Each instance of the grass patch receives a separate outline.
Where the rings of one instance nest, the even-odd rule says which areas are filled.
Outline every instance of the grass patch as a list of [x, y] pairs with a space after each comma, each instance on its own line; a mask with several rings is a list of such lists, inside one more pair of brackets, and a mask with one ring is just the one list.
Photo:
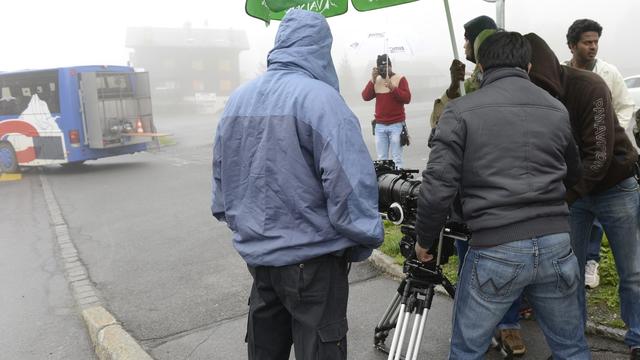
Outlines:
[[[589, 319], [598, 324], [619, 328], [626, 327], [619, 317], [620, 307], [618, 293], [619, 279], [610, 247], [605, 235], [602, 242], [600, 266], [599, 268], [600, 284], [596, 289], [587, 290], [587, 302]], [[399, 252], [399, 245], [402, 235], [399, 227], [385, 220], [384, 224], [385, 230], [385, 239], [383, 244], [380, 249], [384, 253], [392, 257], [397, 264], [402, 265], [404, 260], [402, 256]], [[443, 266], [443, 271], [446, 277], [454, 284], [457, 282], [458, 257], [454, 255], [450, 257], [449, 262]]]
[[402, 235], [398, 226], [396, 226], [390, 222], [385, 220], [384, 222], [385, 236], [384, 242], [380, 248], [380, 251], [393, 258], [396, 264], [402, 265], [404, 260], [403, 256], [400, 254], [400, 250], [399, 246]]
[[169, 136], [159, 136], [158, 138], [158, 142], [160, 146], [164, 146], [175, 145], [176, 143], [176, 142], [173, 137]]
[[620, 309], [620, 303], [618, 294], [619, 278], [615, 267], [615, 263], [608, 240], [605, 235], [602, 240], [600, 265], [598, 270], [600, 277], [600, 285], [594, 289], [587, 290], [588, 314], [589, 318], [596, 323], [610, 326], [618, 328], [625, 328], [624, 324], [619, 317]]
[[[402, 235], [400, 227], [395, 225], [390, 222], [385, 220], [384, 222], [385, 234], [385, 239], [383, 244], [380, 248], [381, 251], [387, 255], [391, 256], [397, 265], [402, 265], [404, 261], [404, 257], [400, 253], [399, 246]], [[457, 280], [458, 257], [454, 255], [449, 258], [449, 262], [443, 266], [443, 272], [448, 279], [454, 284]]]

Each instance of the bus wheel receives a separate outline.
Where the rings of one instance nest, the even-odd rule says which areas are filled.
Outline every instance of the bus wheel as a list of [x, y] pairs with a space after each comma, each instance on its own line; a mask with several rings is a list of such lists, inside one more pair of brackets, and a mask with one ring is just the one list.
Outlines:
[[6, 142], [0, 142], [0, 173], [17, 173], [19, 168], [17, 160], [14, 149], [13, 149], [12, 145]]

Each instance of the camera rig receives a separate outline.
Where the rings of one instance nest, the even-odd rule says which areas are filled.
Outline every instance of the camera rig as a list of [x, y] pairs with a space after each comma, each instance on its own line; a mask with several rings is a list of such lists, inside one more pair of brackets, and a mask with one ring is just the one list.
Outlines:
[[[406, 354], [403, 359], [413, 360], [417, 358], [424, 328], [432, 302], [436, 285], [441, 285], [452, 299], [455, 295], [455, 288], [443, 273], [442, 266], [454, 252], [453, 241], [455, 239], [468, 241], [471, 233], [464, 224], [449, 221], [441, 230], [439, 238], [429, 250], [429, 253], [434, 255], [434, 260], [424, 264], [417, 260], [415, 252], [416, 236], [415, 226], [418, 194], [421, 181], [413, 177], [419, 170], [397, 169], [391, 160], [373, 161], [378, 181], [379, 201], [379, 211], [386, 219], [399, 226], [403, 237], [400, 242], [400, 251], [404, 258], [403, 271], [405, 277], [401, 282], [397, 291], [375, 329], [374, 336], [374, 346], [389, 355], [388, 359], [396, 360], [400, 359], [408, 325], [413, 316], [413, 323]], [[391, 347], [387, 348], [385, 344], [386, 338], [394, 328], [394, 332]]]

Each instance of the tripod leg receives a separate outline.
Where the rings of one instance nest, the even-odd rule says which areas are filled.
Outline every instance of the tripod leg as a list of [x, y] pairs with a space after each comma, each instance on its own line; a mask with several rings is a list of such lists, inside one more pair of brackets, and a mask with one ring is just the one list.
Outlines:
[[400, 311], [398, 316], [398, 320], [396, 325], [396, 329], [394, 332], [391, 348], [389, 352], [388, 360], [393, 360], [396, 353], [396, 350], [398, 350], [398, 356], [400, 352], [398, 348], [401, 348], [401, 346], [398, 346], [398, 342], [400, 333], [399, 329], [403, 326], [405, 314], [409, 314], [405, 312], [406, 304], [400, 304]]
[[378, 349], [382, 351], [386, 351], [384, 348], [384, 343], [391, 329], [395, 327], [397, 319], [398, 319], [399, 307], [401, 301], [401, 297], [399, 293], [396, 293], [393, 299], [387, 308], [380, 321], [375, 329], [374, 334], [374, 344]]
[[417, 336], [417, 341], [415, 344], [415, 348], [413, 352], [413, 356], [411, 357], [407, 356], [407, 360], [416, 360], [420, 347], [422, 340], [424, 328], [426, 322], [428, 318], [429, 311], [431, 307], [433, 298], [435, 293], [434, 285], [430, 285], [427, 289], [424, 300], [423, 299], [422, 305], [424, 306], [422, 309], [422, 320], [420, 324]]
[[390, 304], [388, 306], [379, 323], [378, 324], [377, 328], [380, 329], [385, 327], [390, 324], [392, 319], [393, 319], [401, 298], [400, 294], [396, 292], [394, 297]]
[[407, 349], [407, 353], [405, 359], [411, 359], [413, 354], [417, 336], [418, 336], [418, 329], [419, 327], [422, 323], [422, 314], [418, 313], [415, 315], [414, 320], [409, 340], [409, 344]]
[[[399, 340], [398, 341], [398, 350], [395, 355], [393, 360], [399, 360], [401, 355], [401, 351], [402, 345], [403, 344], [406, 333], [407, 327], [411, 313], [409, 309], [408, 308], [405, 312], [404, 317], [403, 315], [404, 320], [402, 323]], [[400, 323], [396, 328], [396, 333], [400, 327]], [[395, 339], [395, 335], [394, 333], [394, 337]]]
[[415, 348], [413, 351], [413, 356], [411, 357], [407, 356], [406, 360], [417, 360], [417, 358], [421, 343], [423, 335], [424, 328], [428, 315], [429, 310], [428, 308], [424, 308], [422, 317], [418, 331], [417, 337], [417, 341], [415, 343]]

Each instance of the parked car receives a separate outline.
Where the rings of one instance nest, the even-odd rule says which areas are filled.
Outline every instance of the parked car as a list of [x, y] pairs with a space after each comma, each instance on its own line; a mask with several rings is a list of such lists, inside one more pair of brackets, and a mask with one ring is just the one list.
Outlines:
[[635, 76], [631, 76], [624, 79], [626, 87], [627, 87], [630, 95], [631, 95], [634, 100], [636, 105], [636, 109], [640, 109], [640, 75], [633, 75]]

